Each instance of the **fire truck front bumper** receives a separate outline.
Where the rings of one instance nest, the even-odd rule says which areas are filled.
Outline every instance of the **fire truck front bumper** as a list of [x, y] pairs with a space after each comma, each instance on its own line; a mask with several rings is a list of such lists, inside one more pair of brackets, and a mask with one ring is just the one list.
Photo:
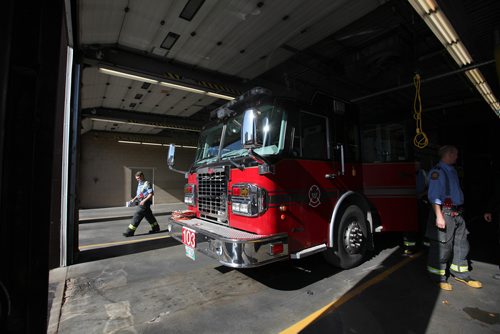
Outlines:
[[273, 262], [286, 259], [288, 258], [288, 238], [286, 233], [271, 235], [258, 235], [203, 220], [198, 218], [177, 220], [170, 218], [168, 224], [168, 228], [172, 237], [185, 244], [186, 250], [186, 254], [188, 254], [188, 248], [194, 249], [204, 254], [217, 260], [224, 265], [235, 268], [248, 268], [261, 266]]

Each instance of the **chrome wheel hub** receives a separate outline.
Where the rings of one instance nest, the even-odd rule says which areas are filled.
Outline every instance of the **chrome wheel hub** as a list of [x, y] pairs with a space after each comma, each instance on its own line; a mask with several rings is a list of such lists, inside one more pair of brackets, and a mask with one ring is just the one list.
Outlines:
[[352, 221], [348, 226], [345, 231], [344, 238], [344, 244], [346, 251], [350, 254], [354, 254], [359, 253], [362, 248], [364, 242], [364, 238], [362, 230], [360, 226], [357, 221]]

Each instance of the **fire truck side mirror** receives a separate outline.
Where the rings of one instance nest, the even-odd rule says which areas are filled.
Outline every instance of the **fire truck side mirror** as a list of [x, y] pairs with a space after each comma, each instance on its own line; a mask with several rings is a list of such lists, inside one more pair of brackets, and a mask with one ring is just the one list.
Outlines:
[[169, 147], [167, 161], [167, 165], [173, 167], [174, 165], [175, 147], [175, 145], [174, 144], [170, 144]]
[[257, 116], [254, 109], [247, 109], [244, 114], [241, 135], [241, 143], [244, 148], [254, 148], [260, 146], [258, 142], [257, 135], [256, 126], [257, 120]]

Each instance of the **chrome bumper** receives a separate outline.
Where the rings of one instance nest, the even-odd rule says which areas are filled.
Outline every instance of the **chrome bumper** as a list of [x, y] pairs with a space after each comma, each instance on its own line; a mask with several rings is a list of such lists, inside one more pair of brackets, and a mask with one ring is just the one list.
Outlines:
[[[288, 258], [288, 238], [286, 233], [267, 236], [253, 234], [202, 220], [197, 218], [185, 220], [175, 220], [170, 217], [168, 226], [171, 236], [182, 243], [182, 228], [185, 227], [196, 231], [196, 250], [204, 254], [217, 260], [224, 265], [235, 268], [248, 268], [261, 266], [273, 262]], [[283, 244], [283, 253], [272, 255], [272, 247], [277, 244]]]

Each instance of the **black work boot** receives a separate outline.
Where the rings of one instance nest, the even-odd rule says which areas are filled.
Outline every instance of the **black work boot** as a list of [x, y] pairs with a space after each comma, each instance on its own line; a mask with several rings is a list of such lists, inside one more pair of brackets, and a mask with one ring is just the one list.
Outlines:
[[151, 228], [153, 228], [148, 232], [151, 234], [160, 232], [160, 228], [157, 222], [153, 222], [155, 223], [151, 224]]
[[126, 229], [128, 230], [124, 233], [123, 232], [123, 236], [128, 237], [130, 237], [134, 236], [134, 231], [130, 229]]

